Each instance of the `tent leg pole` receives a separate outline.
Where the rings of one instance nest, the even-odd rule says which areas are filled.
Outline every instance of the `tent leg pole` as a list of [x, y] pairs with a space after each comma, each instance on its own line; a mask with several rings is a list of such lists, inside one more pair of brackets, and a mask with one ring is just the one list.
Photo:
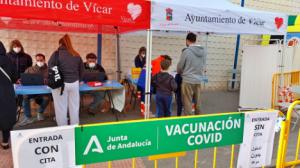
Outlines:
[[[204, 76], [207, 77], [207, 73], [206, 75], [207, 69], [207, 62], [208, 48], [208, 43], [209, 33], [207, 32], [206, 34], [205, 47], [206, 52], [204, 60]], [[204, 80], [203, 85], [205, 90], [205, 86], [206, 82]]]
[[[233, 69], [233, 71], [234, 71], [236, 70], [238, 62], [238, 58], [240, 43], [240, 35], [237, 35], [236, 45], [235, 54]], [[234, 79], [235, 81], [236, 77], [236, 74], [237, 73], [233, 72], [232, 75], [232, 79], [231, 88], [234, 89], [235, 85]]]
[[284, 38], [282, 43], [282, 45], [280, 40], [280, 44], [278, 44], [282, 46], [281, 55], [280, 70], [280, 87], [282, 88], [284, 85], [284, 68], [285, 64], [284, 61], [285, 63], [285, 58], [286, 48], [287, 44], [286, 46], [287, 37], [285, 33]]
[[121, 79], [121, 72], [122, 74], [121, 70], [121, 66], [120, 51], [120, 36], [118, 33], [116, 36], [116, 49], [117, 63], [117, 80], [120, 81]]
[[97, 37], [97, 57], [98, 55], [97, 59], [97, 63], [101, 65], [102, 65], [102, 34], [98, 34]]
[[[237, 35], [236, 46], [235, 54], [234, 63], [233, 70], [235, 71], [237, 67], [238, 62], [238, 58], [240, 43], [240, 34]], [[232, 77], [233, 83], [232, 81], [231, 88], [234, 89], [235, 84], [234, 80], [236, 79], [236, 74], [237, 73], [233, 72]], [[245, 4], [245, 0], [241, 0], [241, 7], [244, 7]]]
[[151, 87], [151, 67], [152, 49], [152, 32], [151, 30], [147, 30], [147, 46], [146, 63], [146, 70], [145, 93], [145, 113], [144, 115], [145, 119], [149, 119], [150, 113], [150, 105], [151, 99], [150, 95]]

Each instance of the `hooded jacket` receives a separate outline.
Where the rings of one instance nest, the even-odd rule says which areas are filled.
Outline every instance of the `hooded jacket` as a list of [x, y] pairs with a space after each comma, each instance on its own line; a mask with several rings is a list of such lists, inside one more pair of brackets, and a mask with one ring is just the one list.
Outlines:
[[155, 86], [156, 90], [156, 93], [161, 95], [172, 96], [172, 92], [175, 92], [177, 89], [177, 84], [173, 76], [166, 72], [161, 72], [157, 74], [152, 78], [151, 82], [154, 88]]
[[183, 82], [191, 84], [201, 84], [201, 83], [203, 79], [204, 69], [206, 50], [201, 46], [196, 45], [192, 45], [187, 48], [183, 49], [182, 54], [180, 58], [180, 60], [177, 66], [177, 71], [182, 77]]

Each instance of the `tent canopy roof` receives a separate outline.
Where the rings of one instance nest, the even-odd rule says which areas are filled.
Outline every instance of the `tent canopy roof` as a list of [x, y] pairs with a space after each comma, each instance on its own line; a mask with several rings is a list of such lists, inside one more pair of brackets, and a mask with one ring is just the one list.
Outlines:
[[144, 30], [149, 28], [150, 22], [150, 2], [143, 0], [123, 0], [121, 1], [105, 0], [58, 0], [0, 0], [0, 28], [15, 29], [51, 30], [58, 31], [72, 31], [77, 32], [100, 33], [120, 33], [129, 31]]
[[[227, 0], [156, 0], [152, 0], [151, 29], [156, 30], [192, 31], [221, 33], [240, 34], [286, 34], [287, 19], [287, 15], [283, 14], [245, 8], [238, 5], [234, 4]], [[171, 12], [165, 10], [169, 8], [173, 10]]]

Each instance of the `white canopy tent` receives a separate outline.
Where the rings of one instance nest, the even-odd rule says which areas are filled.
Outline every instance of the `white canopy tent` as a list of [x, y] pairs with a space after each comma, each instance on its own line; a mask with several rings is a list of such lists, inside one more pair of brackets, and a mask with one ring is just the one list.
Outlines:
[[152, 42], [152, 30], [185, 31], [204, 32], [226, 34], [253, 34], [260, 35], [258, 34], [286, 35], [287, 19], [288, 19], [287, 15], [279, 13], [274, 13], [244, 8], [234, 4], [226, 0], [159, 0], [151, 0], [151, 27], [147, 34], [147, 55], [146, 68], [147, 66], [146, 75], [146, 97], [145, 101], [146, 113], [145, 118], [149, 118], [150, 106], [150, 92], [151, 70]]
[[287, 23], [287, 16], [283, 14], [259, 11], [238, 6], [226, 0], [152, 0], [151, 9], [151, 30], [159, 30], [182, 31], [211, 32], [215, 33], [238, 34], [270, 34], [274, 35], [281, 34], [279, 35], [285, 34]]

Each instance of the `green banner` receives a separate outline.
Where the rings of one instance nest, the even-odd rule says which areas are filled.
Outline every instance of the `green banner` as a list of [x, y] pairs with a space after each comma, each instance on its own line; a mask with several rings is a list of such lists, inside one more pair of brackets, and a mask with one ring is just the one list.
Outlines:
[[121, 122], [105, 124], [77, 127], [75, 130], [75, 141], [76, 163], [78, 165], [95, 163], [116, 160], [153, 155], [160, 154], [199, 149], [236, 144], [242, 143], [243, 139], [244, 117], [244, 113], [233, 113], [231, 114], [224, 114], [209, 116], [198, 116], [175, 118], [168, 118], [160, 119], [125, 122]]

